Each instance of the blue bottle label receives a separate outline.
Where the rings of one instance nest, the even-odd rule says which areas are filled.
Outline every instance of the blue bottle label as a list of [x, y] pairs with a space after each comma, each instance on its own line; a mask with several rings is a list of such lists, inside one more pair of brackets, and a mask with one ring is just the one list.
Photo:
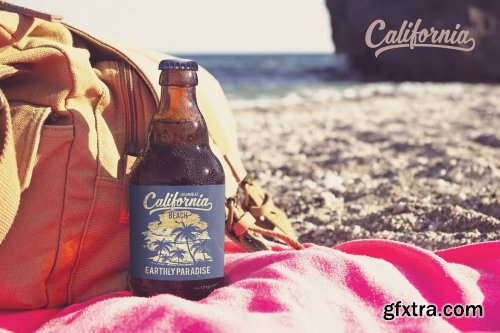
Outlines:
[[184, 280], [199, 280], [222, 277], [223, 273], [225, 203], [224, 196], [224, 185], [178, 186], [131, 185], [129, 192], [130, 218], [130, 264], [131, 276], [138, 278], [179, 281]]

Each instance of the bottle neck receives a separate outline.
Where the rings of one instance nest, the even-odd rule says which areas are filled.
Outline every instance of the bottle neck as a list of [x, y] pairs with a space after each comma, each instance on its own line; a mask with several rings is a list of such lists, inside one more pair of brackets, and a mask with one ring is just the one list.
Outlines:
[[196, 119], [199, 112], [196, 101], [196, 87], [198, 83], [198, 79], [196, 71], [184, 70], [163, 70], [160, 75], [159, 82], [161, 86], [161, 95], [160, 104], [157, 112], [154, 117], [155, 120], [172, 121], [176, 121]]
[[160, 104], [157, 111], [154, 115], [150, 126], [148, 142], [149, 149], [174, 145], [208, 145], [208, 130], [204, 119], [198, 107], [196, 99], [196, 87], [197, 81], [191, 82], [184, 80], [185, 77], [176, 77], [177, 73], [173, 73], [167, 76], [162, 74], [160, 81], [162, 85]]
[[168, 119], [178, 119], [187, 118], [187, 121], [192, 115], [193, 111], [198, 111], [196, 100], [196, 88], [193, 86], [162, 86], [161, 91], [161, 97], [158, 111], [155, 118]]

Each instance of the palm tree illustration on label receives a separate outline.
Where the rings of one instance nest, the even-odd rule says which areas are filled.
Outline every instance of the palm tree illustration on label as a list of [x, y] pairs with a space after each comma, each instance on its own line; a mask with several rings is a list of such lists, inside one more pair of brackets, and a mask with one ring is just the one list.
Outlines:
[[184, 261], [184, 257], [187, 252], [187, 251], [183, 249], [178, 248], [171, 251], [171, 256], [172, 260], [176, 259], [177, 257], [177, 263], [180, 263], [180, 260]]
[[158, 257], [156, 263], [160, 263], [160, 259], [163, 260], [167, 258], [170, 251], [170, 249], [173, 245], [173, 243], [168, 241], [168, 240], [164, 238], [162, 239], [156, 239], [156, 240], [152, 242], [153, 248], [157, 253]]
[[197, 237], [202, 231], [197, 227], [191, 224], [185, 224], [184, 222], [180, 222], [182, 226], [176, 228], [172, 231], [172, 235], [174, 235], [174, 242], [178, 243], [180, 241], [184, 239], [186, 244], [187, 248], [189, 254], [192, 259], [193, 263], [196, 263], [196, 260], [192, 252], [191, 245], [196, 241]]
[[144, 247], [155, 254], [148, 259], [155, 265], [186, 266], [191, 266], [206, 262], [214, 261], [210, 250], [211, 238], [208, 231], [208, 223], [201, 220], [200, 216], [189, 211], [168, 211], [158, 216], [160, 221], [155, 221], [148, 223], [148, 229], [143, 233], [145, 241]]
[[209, 240], [207, 239], [202, 239], [192, 245], [193, 252], [196, 254], [197, 253], [201, 253], [203, 257], [203, 261], [206, 261], [207, 259], [207, 255], [210, 255]]

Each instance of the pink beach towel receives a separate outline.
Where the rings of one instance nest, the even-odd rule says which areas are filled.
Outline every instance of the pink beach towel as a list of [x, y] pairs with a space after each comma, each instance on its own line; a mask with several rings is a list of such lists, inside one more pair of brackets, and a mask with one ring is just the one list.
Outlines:
[[[443, 332], [466, 331], [500, 331], [500, 242], [481, 243], [437, 252], [432, 252], [397, 242], [377, 240], [365, 240], [344, 243], [332, 249], [313, 245], [302, 251], [279, 250], [275, 252], [240, 253], [234, 244], [228, 242], [225, 268], [227, 281], [225, 287], [218, 290], [202, 301], [194, 302], [167, 295], [145, 298], [132, 297], [129, 292], [113, 293], [62, 309], [54, 309], [23, 312], [3, 312], [0, 316], [0, 327], [8, 331], [23, 332], [38, 328], [40, 332], [267, 332]], [[414, 303], [417, 307], [433, 304], [440, 312], [447, 303], [454, 306], [482, 305], [483, 317], [473, 316], [465, 317], [425, 316], [419, 317], [406, 313], [402, 316], [403, 306], [408, 307]], [[393, 320], [384, 320], [384, 308], [388, 308], [391, 303]], [[396, 304], [399, 300], [399, 317], [395, 316]]]

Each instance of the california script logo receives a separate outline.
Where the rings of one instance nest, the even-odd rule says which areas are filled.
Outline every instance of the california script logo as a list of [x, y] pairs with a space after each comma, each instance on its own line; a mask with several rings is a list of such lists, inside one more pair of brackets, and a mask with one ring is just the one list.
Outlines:
[[208, 211], [212, 210], [212, 202], [202, 194], [194, 193], [182, 193], [178, 192], [172, 193], [167, 193], [164, 197], [158, 198], [156, 192], [150, 192], [144, 197], [143, 206], [147, 211], [148, 209], [150, 215], [155, 212], [163, 210], [179, 210], [183, 209], [204, 211]]
[[421, 29], [422, 19], [418, 19], [415, 23], [405, 20], [399, 30], [388, 30], [383, 38], [375, 38], [374, 33], [375, 30], [384, 31], [386, 24], [384, 20], [378, 19], [369, 26], [365, 36], [366, 45], [372, 49], [376, 49], [375, 54], [376, 58], [382, 53], [389, 50], [399, 48], [408, 48], [413, 49], [417, 47], [438, 48], [448, 49], [465, 52], [471, 52], [475, 47], [475, 42], [474, 38], [470, 37], [468, 30], [461, 30], [461, 25], [457, 24], [454, 30], [447, 30], [443, 29], [439, 30], [433, 27]]

